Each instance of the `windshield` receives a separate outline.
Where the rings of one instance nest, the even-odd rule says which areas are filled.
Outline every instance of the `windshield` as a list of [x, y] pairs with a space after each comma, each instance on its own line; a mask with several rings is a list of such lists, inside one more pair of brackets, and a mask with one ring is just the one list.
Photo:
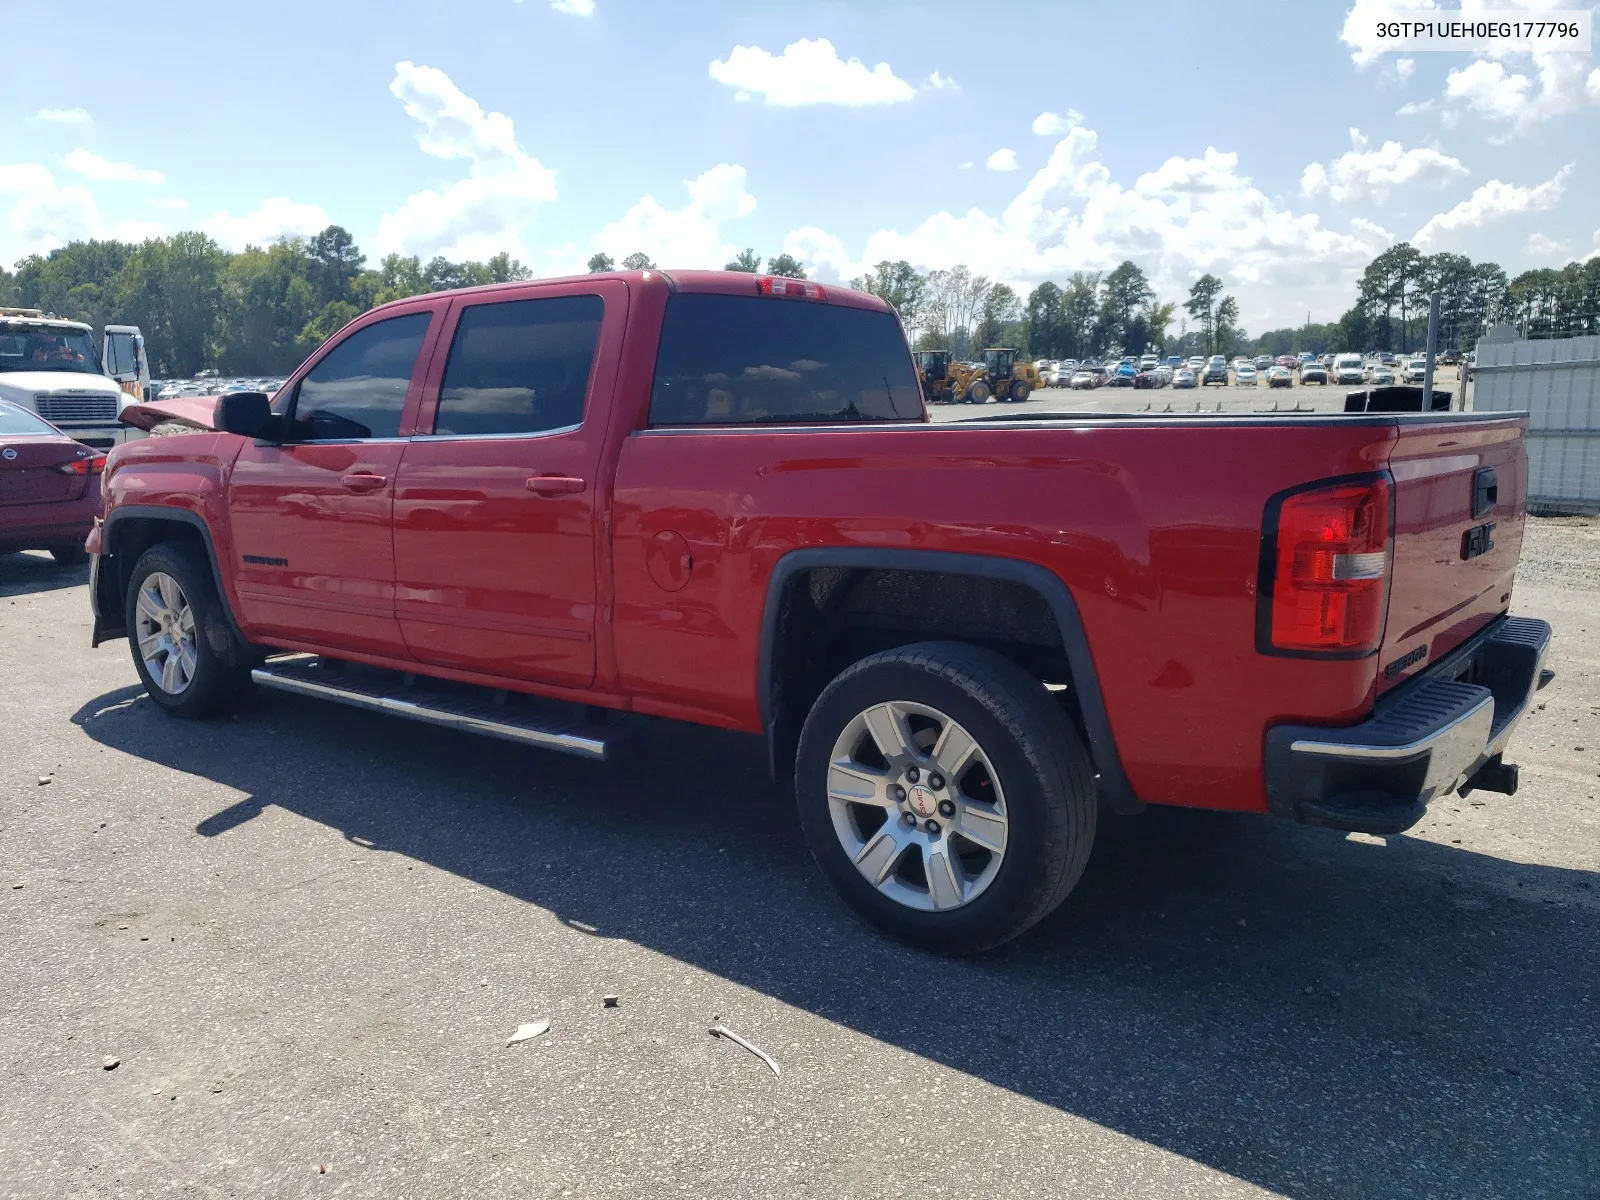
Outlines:
[[0, 371], [54, 371], [101, 374], [99, 361], [89, 331], [7, 323], [0, 325]]

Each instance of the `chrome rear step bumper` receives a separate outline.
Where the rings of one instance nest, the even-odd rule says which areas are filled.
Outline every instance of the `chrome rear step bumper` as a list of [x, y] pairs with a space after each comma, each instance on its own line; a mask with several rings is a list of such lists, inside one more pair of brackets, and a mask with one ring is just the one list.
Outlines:
[[250, 672], [254, 682], [262, 686], [440, 726], [603, 761], [616, 731], [587, 719], [579, 708], [530, 698], [528, 711], [507, 702], [507, 693], [467, 686], [437, 685], [434, 680], [382, 671], [366, 671], [331, 660], [305, 656], [271, 660]]
[[1266, 784], [1272, 811], [1304, 823], [1375, 834], [1399, 833], [1418, 823], [1432, 799], [1457, 787], [1514, 791], [1517, 772], [1500, 758], [1534, 694], [1547, 680], [1542, 667], [1552, 631], [1545, 621], [1505, 617], [1424, 674], [1383, 699], [1369, 720], [1345, 729], [1287, 725], [1272, 727], [1266, 737]]

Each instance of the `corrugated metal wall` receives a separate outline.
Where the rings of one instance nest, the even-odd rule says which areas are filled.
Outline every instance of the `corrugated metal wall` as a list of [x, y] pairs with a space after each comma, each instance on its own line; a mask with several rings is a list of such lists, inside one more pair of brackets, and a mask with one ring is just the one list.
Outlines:
[[1589, 511], [1600, 510], [1600, 336], [1478, 343], [1472, 406], [1475, 411], [1528, 411], [1530, 415], [1529, 466], [1529, 503]]

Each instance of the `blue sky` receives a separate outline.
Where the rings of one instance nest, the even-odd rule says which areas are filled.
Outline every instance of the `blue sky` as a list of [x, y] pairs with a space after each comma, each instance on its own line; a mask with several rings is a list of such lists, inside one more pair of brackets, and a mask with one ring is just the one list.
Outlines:
[[0, 80], [0, 263], [86, 235], [136, 237], [200, 227], [231, 248], [340, 222], [375, 260], [383, 251], [481, 257], [506, 248], [545, 275], [577, 269], [593, 251], [647, 251], [664, 266], [718, 266], [736, 248], [796, 252], [820, 279], [849, 278], [878, 257], [908, 258], [923, 269], [961, 263], [1021, 287], [1133, 258], [1173, 300], [1204, 270], [1220, 275], [1239, 299], [1247, 329], [1339, 315], [1362, 265], [1396, 239], [1498, 261], [1513, 273], [1600, 250], [1595, 150], [1600, 144], [1600, 72], [1589, 55], [1371, 54], [1358, 37], [1369, 3], [1074, 4], [994, 0], [988, 3], [639, 3], [634, 0], [468, 0], [230, 6], [179, 1], [141, 9], [93, 2], [76, 7], [70, 37], [46, 5], [5, 5], [0, 42], [10, 48]]

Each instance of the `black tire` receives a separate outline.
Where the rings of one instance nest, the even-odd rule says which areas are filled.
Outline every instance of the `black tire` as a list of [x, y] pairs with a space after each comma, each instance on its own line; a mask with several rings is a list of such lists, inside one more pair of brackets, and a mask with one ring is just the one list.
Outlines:
[[966, 399], [968, 403], [987, 404], [992, 394], [989, 385], [981, 380], [972, 383], [967, 390]]
[[1031, 388], [1029, 384], [1021, 381], [1014, 383], [1010, 397], [1011, 402], [1020, 403], [1026, 402], [1031, 394]]
[[56, 563], [62, 566], [77, 566], [82, 564], [86, 561], [88, 556], [86, 551], [81, 545], [58, 545], [50, 548], [49, 552]]
[[[797, 758], [796, 795], [802, 829], [818, 866], [858, 917], [894, 937], [934, 951], [962, 954], [990, 949], [1015, 937], [1057, 908], [1080, 878], [1093, 843], [1098, 807], [1092, 762], [1071, 720], [1039, 681], [998, 653], [963, 643], [927, 641], [875, 654], [852, 664], [829, 684], [812, 708], [802, 732]], [[938, 709], [966, 729], [992, 765], [1003, 793], [1009, 825], [1003, 857], [988, 887], [963, 905], [939, 911], [921, 910], [894, 900], [862, 876], [836, 833], [827, 797], [830, 762], [836, 741], [857, 715], [884, 701], [906, 701]]]
[[[236, 708], [250, 687], [249, 648], [239, 644], [215, 587], [208, 563], [191, 548], [175, 543], [161, 543], [146, 550], [133, 567], [124, 599], [126, 628], [135, 666], [150, 698], [171, 715], [187, 718], [203, 718]], [[148, 579], [159, 572], [175, 581], [193, 614], [193, 671], [187, 684], [174, 692], [153, 675], [140, 650], [138, 598]]]

